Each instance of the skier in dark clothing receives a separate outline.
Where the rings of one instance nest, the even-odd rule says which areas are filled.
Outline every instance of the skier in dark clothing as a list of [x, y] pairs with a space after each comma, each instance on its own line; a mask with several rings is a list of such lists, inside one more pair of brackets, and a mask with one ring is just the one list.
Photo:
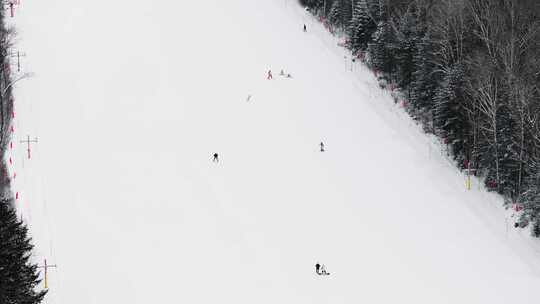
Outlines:
[[320, 271], [319, 273], [320, 267], [321, 265], [318, 263], [315, 264], [316, 272], [319, 276], [320, 275]]
[[324, 143], [322, 141], [320, 144], [320, 152], [324, 152], [325, 151], [324, 147]]
[[218, 153], [214, 153], [213, 156], [213, 162], [219, 162], [219, 160]]
[[307, 32], [307, 28], [305, 24], [304, 23], [303, 30], [305, 32]]

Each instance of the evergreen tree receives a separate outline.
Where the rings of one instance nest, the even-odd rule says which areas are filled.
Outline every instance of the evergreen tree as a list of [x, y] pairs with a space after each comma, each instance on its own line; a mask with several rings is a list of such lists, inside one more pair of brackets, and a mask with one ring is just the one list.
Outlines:
[[396, 79], [398, 80], [398, 86], [404, 89], [409, 87], [410, 83], [414, 81], [415, 63], [414, 59], [417, 54], [417, 45], [419, 44], [423, 34], [419, 28], [417, 21], [416, 11], [414, 6], [410, 6], [410, 9], [400, 18], [396, 35], [394, 48], [397, 67]]
[[410, 86], [409, 92], [410, 92], [409, 100], [416, 109], [428, 111], [433, 110], [433, 101], [435, 96], [435, 92], [438, 85], [437, 80], [433, 71], [435, 70], [435, 66], [433, 62], [434, 47], [432, 44], [432, 40], [428, 33], [418, 43], [416, 51], [414, 55], [414, 64], [413, 81]]
[[349, 27], [352, 20], [353, 10], [353, 0], [339, 0], [340, 4], [340, 12], [341, 22], [340, 22], [342, 27], [345, 28]]
[[528, 164], [528, 171], [535, 172], [526, 178], [526, 184], [528, 185], [519, 197], [518, 203], [521, 203], [524, 208], [523, 216], [522, 220], [526, 220], [532, 222], [532, 235], [536, 237], [540, 237], [540, 155], [537, 150], [536, 154], [530, 160]]
[[368, 44], [371, 40], [374, 32], [377, 28], [373, 18], [371, 17], [368, 8], [367, 0], [358, 0], [354, 6], [353, 16], [351, 22], [349, 29], [349, 34], [351, 41], [351, 47], [354, 53], [359, 50], [366, 51]]
[[469, 129], [467, 121], [464, 115], [464, 95], [463, 91], [464, 85], [463, 83], [465, 75], [463, 68], [458, 64], [445, 72], [443, 79], [435, 94], [434, 105], [434, 125], [448, 144], [451, 149], [452, 155], [460, 162], [464, 161], [465, 141], [466, 135]]
[[333, 24], [335, 25], [339, 25], [341, 20], [340, 12], [341, 13], [340, 5], [340, 1], [338, 0], [336, 0], [331, 6], [329, 11], [327, 15], [328, 20]]
[[373, 68], [381, 72], [388, 74], [392, 74], [395, 69], [394, 52], [392, 47], [394, 40], [394, 35], [392, 30], [387, 20], [383, 20], [379, 22], [376, 32], [373, 35], [373, 41], [368, 44], [368, 49], [370, 56], [370, 60], [369, 62]]
[[33, 264], [29, 261], [33, 247], [30, 242], [27, 229], [18, 219], [8, 200], [2, 199], [0, 202], [0, 303], [11, 304], [37, 304], [41, 302], [47, 291], [36, 291], [36, 288], [40, 281], [38, 278], [37, 266]]
[[330, 10], [327, 17], [330, 22], [336, 26], [340, 27], [345, 28], [349, 25], [352, 17], [352, 7], [351, 0], [335, 0], [331, 6]]

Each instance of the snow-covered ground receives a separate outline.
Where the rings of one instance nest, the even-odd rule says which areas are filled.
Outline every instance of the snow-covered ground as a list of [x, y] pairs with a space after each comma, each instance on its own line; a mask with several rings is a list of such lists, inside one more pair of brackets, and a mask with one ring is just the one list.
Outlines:
[[[37, 1], [22, 0], [12, 20], [19, 30], [18, 48], [25, 53], [22, 72], [33, 72], [35, 76], [16, 85], [13, 162], [14, 190], [19, 192], [18, 207], [36, 242], [35, 259], [59, 265], [50, 271], [47, 304], [160, 303], [518, 303], [538, 303], [540, 280], [540, 247], [526, 230], [514, 230], [511, 215], [496, 195], [485, 193], [475, 180], [471, 191], [465, 190], [465, 178], [447, 158], [434, 139], [424, 135], [385, 91], [380, 90], [372, 73], [357, 62], [351, 70], [348, 55], [325, 29], [292, 0], [116, 1], [51, 0]], [[26, 146], [18, 142], [27, 136], [39, 138], [28, 160]], [[331, 276], [316, 276], [314, 263], [324, 263]], [[278, 76], [282, 68], [293, 76], [292, 80]], [[215, 151], [220, 154], [220, 163], [211, 162]], [[266, 80], [267, 69], [272, 69], [274, 80]], [[327, 151], [319, 153], [319, 142], [324, 141]], [[301, 31], [305, 22], [309, 32]]]

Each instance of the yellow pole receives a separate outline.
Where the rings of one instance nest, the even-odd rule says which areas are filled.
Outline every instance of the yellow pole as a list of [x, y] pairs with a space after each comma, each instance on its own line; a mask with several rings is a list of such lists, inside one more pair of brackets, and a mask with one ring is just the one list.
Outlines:
[[44, 281], [45, 289], [48, 289], [47, 272], [48, 267], [47, 265], [47, 261], [48, 260], [44, 259], [44, 267], [45, 265], [44, 270], [45, 268], [44, 277]]
[[51, 268], [55, 268], [58, 266], [54, 265], [48, 265], [46, 259], [44, 259], [44, 265], [42, 266], [38, 266], [38, 268], [43, 268], [44, 270], [44, 288], [47, 289], [48, 289], [48, 268], [53, 267]]

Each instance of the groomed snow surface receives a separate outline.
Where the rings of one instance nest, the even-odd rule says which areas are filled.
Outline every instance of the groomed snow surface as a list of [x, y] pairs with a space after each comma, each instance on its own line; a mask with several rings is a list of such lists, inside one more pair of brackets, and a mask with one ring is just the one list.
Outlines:
[[[26, 53], [21, 72], [34, 72], [34, 77], [17, 83], [13, 143], [13, 190], [19, 192], [18, 209], [31, 230], [36, 246], [34, 260], [40, 263], [45, 259], [59, 267], [50, 270], [47, 304], [250, 303], [476, 303], [538, 303], [540, 280], [540, 248], [527, 229], [513, 229], [512, 213], [503, 209], [500, 197], [486, 193], [475, 179], [472, 191], [465, 190], [465, 177], [451, 162], [435, 139], [428, 137], [378, 85], [372, 73], [358, 62], [351, 67], [349, 53], [293, 0], [115, 1], [57, 0], [21, 1], [12, 20], [19, 30], [18, 49]], [[39, 138], [28, 160], [26, 145], [19, 143], [28, 135]], [[324, 263], [331, 276], [316, 276], [314, 263]], [[291, 79], [278, 76], [281, 69], [292, 75]], [[319, 152], [319, 142], [324, 141], [327, 152]], [[267, 70], [272, 69], [274, 80], [266, 80]], [[212, 162], [212, 154], [218, 152], [220, 163]]]

